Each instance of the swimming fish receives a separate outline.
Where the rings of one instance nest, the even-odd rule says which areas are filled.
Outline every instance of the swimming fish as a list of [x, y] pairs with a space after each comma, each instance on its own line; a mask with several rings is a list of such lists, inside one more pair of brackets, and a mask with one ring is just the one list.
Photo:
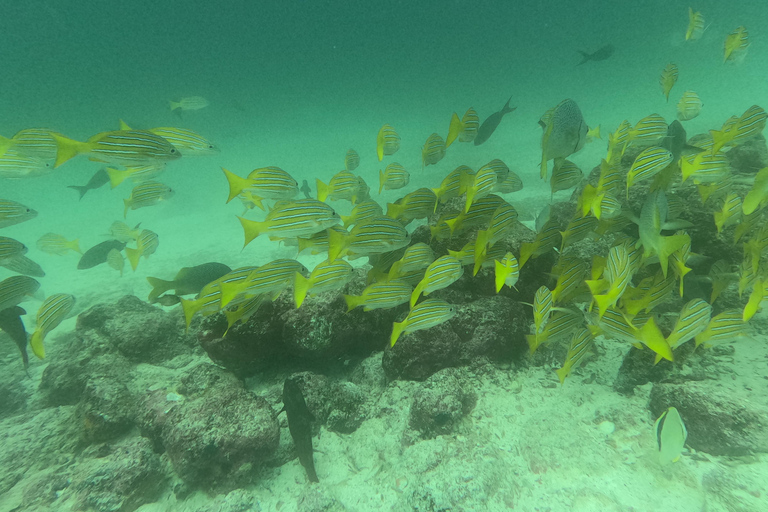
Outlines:
[[499, 293], [504, 285], [514, 288], [519, 278], [519, 267], [518, 262], [514, 255], [510, 252], [507, 252], [501, 260], [494, 260], [496, 293]]
[[387, 216], [400, 220], [406, 223], [412, 220], [417, 219], [427, 218], [435, 211], [437, 203], [437, 197], [433, 190], [426, 188], [421, 188], [409, 193], [394, 203], [387, 203]]
[[464, 212], [468, 212], [472, 204], [476, 201], [490, 194], [498, 183], [499, 175], [496, 168], [492, 166], [486, 165], [482, 167], [473, 175], [471, 184], [467, 187]]
[[673, 160], [673, 156], [671, 152], [661, 147], [653, 146], [642, 151], [636, 158], [627, 174], [627, 199], [629, 196], [629, 188], [635, 183], [652, 178], [668, 166]]
[[149, 131], [165, 139], [178, 149], [182, 156], [188, 157], [207, 156], [217, 155], [220, 152], [217, 146], [199, 134], [191, 130], [187, 129], [172, 127], [160, 127], [150, 129]]
[[629, 131], [627, 142], [629, 145], [642, 147], [647, 146], [657, 145], [667, 134], [669, 126], [661, 115], [653, 113], [643, 118], [634, 125]]
[[315, 419], [307, 406], [300, 387], [295, 380], [288, 378], [284, 383], [282, 398], [283, 402], [283, 409], [286, 413], [289, 430], [298, 454], [300, 463], [304, 467], [310, 482], [318, 483], [313, 457], [312, 436], [312, 423]]
[[734, 61], [741, 57], [743, 58], [750, 43], [749, 40], [749, 34], [745, 27], [740, 26], [727, 36], [724, 43], [724, 57], [723, 62]]
[[697, 347], [703, 343], [706, 347], [732, 340], [744, 335], [745, 322], [743, 322], [743, 312], [738, 309], [728, 309], [713, 317], [712, 317], [705, 330], [698, 334], [695, 338], [695, 346]]
[[134, 210], [155, 205], [170, 198], [174, 195], [174, 190], [167, 186], [161, 183], [153, 181], [147, 181], [134, 187], [129, 198], [123, 200], [124, 204], [124, 218], [129, 210]]
[[463, 266], [459, 260], [451, 256], [442, 256], [430, 264], [427, 268], [423, 278], [414, 289], [409, 303], [413, 307], [422, 293], [426, 296], [434, 291], [448, 287], [459, 279], [463, 274]]
[[342, 259], [338, 259], [333, 261], [326, 260], [318, 264], [312, 271], [309, 277], [305, 277], [300, 273], [296, 271], [294, 285], [294, 300], [297, 308], [299, 308], [305, 299], [308, 293], [312, 296], [326, 292], [339, 289], [346, 285], [352, 278], [353, 268], [349, 263]]
[[690, 41], [699, 40], [705, 29], [705, 19], [701, 12], [695, 11], [690, 6], [688, 10], [689, 18], [689, 23], [686, 31], [685, 38], [686, 41]]
[[0, 157], [3, 153], [3, 146], [12, 149], [20, 154], [42, 160], [47, 162], [55, 159], [57, 150], [53, 134], [62, 135], [51, 130], [38, 128], [29, 128], [18, 131], [11, 139], [0, 138]]
[[346, 236], [338, 232], [329, 231], [329, 259], [333, 260], [345, 256], [352, 258], [394, 251], [410, 244], [411, 237], [400, 221], [387, 216], [378, 216], [357, 224], [349, 232]]
[[53, 167], [50, 163], [35, 156], [31, 156], [20, 153], [14, 149], [8, 149], [0, 158], [0, 178], [15, 179], [22, 179], [39, 177], [48, 174], [53, 171]]
[[324, 202], [313, 199], [299, 199], [288, 201], [278, 201], [267, 215], [264, 221], [253, 221], [242, 217], [238, 217], [244, 230], [245, 240], [244, 246], [247, 246], [250, 242], [264, 232], [271, 237], [298, 237], [311, 235], [339, 223], [342, 219], [334, 210]]
[[28, 336], [21, 316], [26, 314], [25, 310], [18, 306], [13, 306], [0, 311], [0, 330], [3, 330], [15, 342], [21, 353], [24, 369], [28, 368], [29, 363], [27, 351]]
[[675, 407], [669, 407], [656, 421], [654, 427], [658, 446], [660, 461], [663, 465], [678, 461], [683, 451], [687, 437], [687, 431], [680, 415]]
[[379, 190], [379, 194], [381, 194], [382, 190], [393, 190], [402, 188], [408, 185], [410, 179], [410, 175], [400, 163], [389, 163], [384, 171], [379, 170], [379, 179], [380, 185]]
[[341, 216], [342, 222], [345, 229], [355, 224], [383, 215], [382, 207], [376, 202], [368, 198], [367, 200], [359, 202], [354, 206], [349, 216]]
[[311, 199], [311, 189], [306, 179], [302, 181], [302, 185], [300, 189], [300, 190], [304, 195], [306, 199]]
[[245, 179], [222, 167], [229, 185], [229, 194], [227, 203], [244, 192], [250, 192], [257, 197], [255, 200], [260, 209], [264, 209], [261, 203], [260, 198], [280, 200], [290, 200], [299, 192], [298, 183], [289, 173], [275, 166], [253, 169]]
[[345, 156], [345, 170], [350, 171], [354, 171], [359, 166], [360, 160], [359, 154], [353, 149], [349, 149]]
[[581, 328], [572, 335], [565, 361], [562, 367], [555, 371], [562, 385], [565, 379], [570, 373], [573, 368], [577, 366], [593, 345], [594, 337], [590, 331], [585, 328]]
[[74, 306], [76, 301], [75, 297], [69, 294], [59, 293], [48, 297], [44, 300], [37, 313], [37, 326], [30, 338], [30, 346], [34, 354], [40, 359], [45, 358], [44, 340], [47, 335], [60, 324], [63, 320], [67, 318]]
[[435, 261], [435, 257], [433, 249], [429, 245], [420, 242], [407, 247], [403, 255], [400, 259], [393, 263], [387, 276], [387, 280], [397, 279], [412, 272], [426, 268]]
[[109, 167], [105, 168], [112, 190], [129, 178], [135, 184], [153, 180], [165, 171], [166, 168], [165, 163], [156, 164], [132, 167], [128, 167], [122, 170]]
[[555, 158], [555, 164], [580, 150], [586, 142], [588, 129], [578, 105], [572, 99], [565, 99], [555, 107], [547, 111], [539, 121], [539, 125], [543, 128], [542, 143], [541, 178], [546, 180], [547, 174], [547, 161]]
[[191, 111], [203, 109], [210, 105], [210, 103], [206, 98], [199, 96], [192, 96], [188, 97], [184, 97], [176, 101], [169, 101], [170, 111]]
[[132, 228], [122, 221], [114, 221], [109, 228], [109, 235], [115, 240], [123, 242], [128, 242], [137, 239], [141, 232], [140, 227], [141, 223], [139, 223], [133, 228]]
[[161, 295], [170, 290], [174, 290], [174, 295], [186, 295], [199, 293], [205, 285], [218, 279], [232, 271], [227, 265], [215, 262], [211, 262], [189, 267], [184, 267], [179, 270], [173, 279], [169, 281], [153, 277], [147, 277], [147, 281], [153, 287], [147, 299], [149, 303], [153, 303], [157, 302]]
[[444, 323], [454, 317], [456, 313], [456, 308], [444, 301], [437, 299], [427, 299], [412, 308], [406, 318], [401, 322], [395, 322], [393, 325], [393, 331], [390, 340], [390, 346], [394, 346], [401, 334], [405, 334], [420, 330], [428, 329], [437, 325]]
[[0, 236], [0, 263], [5, 261], [25, 254], [28, 252], [28, 248], [22, 243], [12, 238]]
[[159, 245], [159, 238], [157, 234], [151, 230], [143, 229], [136, 241], [136, 248], [125, 247], [125, 251], [126, 257], [131, 265], [134, 272], [139, 264], [140, 257], [148, 258], [151, 255], [155, 253]]
[[670, 91], [677, 81], [679, 72], [677, 65], [672, 63], [668, 63], [662, 72], [659, 81], [662, 91], [665, 96], [667, 103], [669, 99]]
[[422, 166], [424, 167], [438, 163], [446, 154], [446, 144], [442, 137], [438, 133], [434, 133], [429, 136], [422, 149]]
[[487, 117], [479, 127], [476, 135], [473, 140], [475, 147], [482, 144], [489, 139], [496, 129], [505, 115], [514, 111], [517, 107], [510, 107], [509, 104], [511, 100], [511, 96], [501, 110], [494, 113]]
[[3, 228], [18, 224], [34, 218], [38, 215], [37, 211], [22, 204], [14, 201], [4, 199], [0, 199], [0, 228]]
[[316, 178], [317, 196], [318, 201], [325, 201], [329, 199], [333, 201], [340, 200], [348, 200], [355, 204], [360, 186], [358, 176], [347, 170], [342, 170], [334, 175], [328, 184]]
[[87, 155], [91, 160], [118, 165], [131, 166], [137, 166], [160, 163], [174, 160], [181, 157], [180, 152], [164, 138], [144, 130], [119, 130], [100, 133], [93, 136], [85, 142], [80, 142], [57, 134], [53, 135], [57, 145], [57, 154], [54, 167], [58, 167], [79, 154]]
[[79, 239], [69, 240], [63, 236], [53, 233], [47, 233], [39, 238], [36, 245], [38, 249], [49, 254], [54, 254], [60, 256], [72, 251], [82, 254], [79, 245]]
[[615, 50], [614, 46], [608, 43], [591, 54], [580, 50], [576, 51], [582, 55], [582, 61], [577, 64], [577, 66], [585, 63], [591, 61], [595, 61], [595, 62], [607, 60], [609, 58], [614, 54]]
[[347, 313], [356, 307], [363, 306], [365, 312], [376, 309], [389, 309], [408, 302], [412, 294], [413, 288], [409, 283], [398, 279], [394, 279], [387, 281], [375, 282], [367, 286], [359, 296], [349, 295], [343, 295], [347, 305]]
[[683, 93], [677, 105], [677, 118], [681, 121], [688, 121], [697, 117], [701, 111], [703, 103], [696, 92], [688, 90]]
[[377, 136], [377, 152], [378, 160], [382, 161], [384, 155], [391, 155], [397, 152], [400, 147], [400, 137], [392, 126], [385, 124], [380, 129]]
[[79, 262], [77, 268], [81, 270], [91, 268], [106, 262], [109, 252], [114, 249], [120, 251], [124, 249], [127, 243], [117, 240], [107, 240], [92, 247], [84, 253]]
[[85, 185], [81, 186], [72, 185], [66, 187], [77, 191], [80, 195], [79, 199], [81, 200], [88, 191], [98, 189], [110, 181], [110, 178], [104, 167], [95, 173]]
[[269, 294], [276, 297], [286, 288], [295, 281], [295, 276], [297, 272], [304, 276], [309, 274], [308, 270], [300, 262], [290, 259], [276, 259], [251, 271], [242, 279], [239, 274], [233, 279], [228, 278], [229, 274], [218, 280], [220, 291], [220, 308], [223, 308], [237, 299], [237, 303], [255, 296], [263, 294]]
[[559, 164], [554, 166], [551, 177], [550, 182], [552, 196], [555, 192], [573, 188], [579, 184], [583, 178], [583, 171], [573, 163], [568, 160], [562, 160]]
[[40, 283], [36, 280], [27, 276], [12, 276], [0, 281], [0, 311], [13, 307], [17, 305], [28, 297], [34, 296], [40, 287]]
[[665, 191], [660, 190], [650, 193], [643, 205], [639, 222], [639, 239], [637, 247], [643, 246], [643, 258], [646, 259], [653, 255], [657, 255], [664, 275], [666, 278], [669, 256], [683, 246], [686, 242], [690, 243], [690, 237], [684, 234], [668, 236], [662, 236], [660, 231], [691, 226], [687, 221], [673, 221], [668, 218], [669, 209]]
[[106, 262], [110, 267], [120, 272], [120, 276], [122, 277], [125, 263], [125, 259], [121, 251], [115, 249], [111, 249], [107, 255]]

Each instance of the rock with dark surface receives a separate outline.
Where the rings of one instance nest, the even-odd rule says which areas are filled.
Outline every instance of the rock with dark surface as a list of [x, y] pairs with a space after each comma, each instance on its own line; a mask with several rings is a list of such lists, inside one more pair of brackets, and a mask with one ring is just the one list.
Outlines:
[[0, 419], [5, 417], [10, 416], [23, 410], [27, 403], [27, 392], [20, 381], [26, 377], [23, 371], [17, 372], [7, 372], [0, 376]]
[[168, 478], [166, 464], [152, 450], [150, 442], [146, 439], [138, 437], [130, 439], [109, 448], [111, 452], [102, 459], [92, 459], [78, 467], [70, 488], [77, 496], [77, 500], [83, 509], [91, 509], [101, 512], [131, 512], [143, 505], [155, 501], [159, 496]]
[[451, 368], [437, 372], [419, 386], [414, 393], [411, 405], [409, 423], [412, 428], [420, 432], [423, 437], [429, 438], [452, 432], [455, 427], [461, 419], [471, 412], [475, 405], [477, 398], [475, 394], [461, 377], [461, 373], [455, 369]]
[[[160, 391], [146, 398], [144, 402], [154, 397], [155, 409], [141, 418], [142, 430], [161, 437], [153, 441], [167, 452], [176, 472], [189, 486], [220, 490], [228, 490], [247, 484], [253, 476], [255, 470], [268, 461], [276, 451], [279, 440], [279, 427], [272, 410], [264, 399], [245, 390], [240, 382], [232, 379], [223, 371], [211, 365], [202, 365], [190, 379], [196, 383], [186, 383], [186, 389], [190, 394], [178, 400], [169, 400], [166, 394], [166, 403], [162, 403], [162, 395]], [[221, 374], [218, 379], [213, 376], [217, 372]]]
[[737, 456], [768, 452], [768, 409], [759, 405], [741, 390], [732, 390], [724, 389], [722, 383], [715, 381], [705, 381], [680, 384], [655, 384], [650, 394], [649, 409], [654, 418], [658, 417], [669, 407], [675, 407], [682, 417], [688, 432], [687, 444], [693, 448], [714, 455]]
[[762, 134], [748, 140], [741, 144], [727, 151], [726, 154], [730, 165], [736, 173], [751, 175], [756, 173], [763, 168], [768, 166], [768, 150], [764, 136]]
[[60, 359], [52, 360], [44, 369], [38, 389], [43, 404], [48, 406], [75, 405], [80, 401], [89, 375], [87, 369], [88, 359], [83, 357], [75, 357], [68, 359]]
[[122, 382], [112, 377], [102, 376], [89, 378], [83, 392], [82, 399], [77, 406], [78, 416], [83, 429], [83, 440], [87, 443], [95, 443], [102, 442], [119, 437], [129, 431], [135, 425], [135, 405], [134, 398]]
[[132, 362], [156, 364], [169, 360], [179, 355], [195, 351], [196, 345], [194, 336], [185, 334], [183, 319], [178, 312], [168, 313], [143, 301], [135, 296], [130, 295], [123, 297], [113, 304], [99, 304], [80, 314], [77, 323], [77, 334], [83, 336], [94, 333]]
[[[484, 356], [499, 360], [513, 360], [522, 358], [528, 350], [525, 336], [529, 331], [528, 318], [531, 312], [519, 303], [503, 296], [493, 296], [479, 299], [469, 303], [456, 305], [457, 314], [450, 320], [430, 329], [417, 331], [401, 336], [394, 347], [385, 351], [382, 363], [388, 378], [422, 380], [444, 368], [466, 365]], [[435, 291], [435, 296], [441, 295]]]

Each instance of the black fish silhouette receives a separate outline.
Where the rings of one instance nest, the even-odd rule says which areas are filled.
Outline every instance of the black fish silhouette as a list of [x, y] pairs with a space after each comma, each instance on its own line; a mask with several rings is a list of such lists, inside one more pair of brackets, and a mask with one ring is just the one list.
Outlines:
[[510, 108], [509, 104], [512, 98], [509, 99], [501, 110], [490, 115], [480, 126], [477, 131], [477, 134], [474, 140], [474, 145], [479, 146], [489, 139], [505, 115], [515, 110], [517, 108], [515, 107]]
[[289, 430], [293, 439], [300, 462], [305, 469], [309, 480], [316, 483], [320, 482], [315, 471], [313, 456], [312, 437], [312, 422], [314, 418], [307, 406], [302, 393], [296, 381], [289, 378], [285, 380], [283, 391], [283, 410], [286, 412]]
[[80, 195], [80, 201], [88, 191], [97, 189], [110, 181], [108, 173], [102, 168], [95, 173], [87, 183], [86, 185], [80, 186], [73, 185], [67, 187], [78, 191]]
[[582, 56], [582, 61], [576, 65], [581, 65], [589, 61], [602, 61], [607, 59], [612, 56], [615, 50], [614, 45], [609, 44], [602, 47], [594, 52], [590, 54], [581, 50], [577, 50]]
[[24, 324], [21, 318], [27, 312], [19, 306], [14, 306], [0, 311], [0, 329], [6, 332], [17, 345], [21, 353], [25, 371], [28, 367], [29, 362], [26, 348], [28, 339]]
[[125, 248], [126, 243], [115, 240], [109, 240], [95, 245], [84, 253], [79, 262], [77, 268], [80, 269], [86, 269], [91, 268], [106, 262], [109, 252], [114, 249], [121, 251]]
[[307, 199], [311, 199], [311, 189], [307, 181], [308, 180], [303, 180], [302, 187], [301, 185], [300, 191], [304, 194]]

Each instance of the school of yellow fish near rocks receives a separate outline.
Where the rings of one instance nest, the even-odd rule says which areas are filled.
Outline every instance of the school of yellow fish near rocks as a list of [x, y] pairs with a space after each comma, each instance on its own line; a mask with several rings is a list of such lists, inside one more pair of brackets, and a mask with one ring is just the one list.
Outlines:
[[[555, 287], [541, 286], [532, 300], [533, 324], [528, 340], [532, 354], [542, 344], [565, 340], [570, 344], [565, 362], [556, 372], [561, 383], [589, 350], [598, 334], [652, 350], [656, 361], [674, 359], [674, 350], [690, 340], [706, 347], [742, 336], [744, 326], [768, 295], [768, 274], [760, 263], [768, 241], [768, 224], [761, 221], [768, 198], [768, 168], [758, 171], [751, 189], [743, 198], [734, 192], [726, 151], [762, 134], [768, 114], [756, 104], [690, 144], [681, 123], [697, 116], [703, 104], [694, 91], [684, 92], [677, 106], [678, 118], [670, 124], [656, 113], [634, 122], [625, 121], [607, 136], [607, 151], [600, 164], [597, 185], [586, 183], [579, 193], [575, 213], [564, 231], [545, 214], [538, 218], [534, 242], [523, 243], [517, 256], [496, 244], [509, 235], [518, 222], [516, 209], [503, 196], [519, 191], [524, 183], [502, 160], [494, 159], [476, 170], [460, 165], [432, 188], [420, 188], [383, 207], [374, 199], [364, 178], [355, 172], [362, 158], [354, 149], [347, 152], [343, 169], [326, 181], [316, 180], [316, 196], [279, 166], [259, 167], [245, 176], [223, 169], [230, 191], [227, 201], [241, 199], [246, 211], [239, 218], [246, 245], [261, 235], [328, 258], [310, 271], [295, 259], [278, 259], [262, 265], [219, 271], [216, 278], [193, 287], [180, 281], [195, 275], [196, 267], [185, 268], [165, 288], [196, 296], [180, 299], [188, 327], [194, 316], [224, 312], [230, 327], [249, 318], [265, 300], [273, 300], [291, 286], [297, 309], [307, 297], [340, 289], [351, 280], [354, 271], [348, 260], [367, 256], [371, 267], [361, 296], [344, 296], [349, 308], [391, 308], [408, 302], [410, 311], [403, 321], [394, 323], [389, 344], [394, 345], [403, 334], [435, 326], [452, 318], [455, 309], [445, 301], [425, 297], [456, 282], [469, 266], [474, 276], [484, 267], [495, 273], [496, 292], [516, 285], [520, 268], [530, 260], [554, 250], [559, 256], [551, 271]], [[36, 177], [80, 155], [110, 166], [94, 183], [109, 182], [115, 187], [128, 178], [136, 184], [125, 204], [125, 213], [169, 199], [174, 191], [155, 180], [172, 159], [218, 153], [215, 146], [197, 133], [179, 128], [133, 129], [121, 122], [120, 130], [102, 132], [81, 143], [49, 130], [28, 129], [0, 142], [0, 178]], [[685, 230], [691, 223], [679, 218], [682, 206], [674, 190], [696, 186], [703, 204], [712, 211], [717, 232], [732, 228], [734, 247], [741, 245], [745, 258], [737, 271], [717, 260], [706, 277], [713, 284], [710, 300], [693, 299], [683, 306], [674, 326], [666, 336], [657, 324], [653, 309], [677, 293], [682, 297], [684, 276], [692, 270], [685, 264], [694, 249]], [[543, 113], [539, 121], [542, 130], [540, 174], [554, 192], [579, 187], [586, 181], [580, 168], [566, 158], [600, 135], [600, 128], [589, 129], [576, 102], [567, 98]], [[472, 107], [462, 117], [452, 114], [446, 138], [435, 132], [423, 144], [421, 168], [439, 163], [453, 142], [483, 144], [512, 109], [508, 104], [482, 122]], [[0, 282], [0, 311], [16, 311], [20, 302], [38, 291], [39, 283], [30, 276], [41, 270], [25, 256], [27, 248], [18, 241], [0, 236], [0, 264], [21, 274]], [[159, 247], [155, 233], [116, 222], [112, 232], [122, 246], [107, 247], [97, 257], [123, 272], [123, 246], [133, 269]], [[378, 193], [407, 187], [410, 173], [392, 158], [401, 146], [396, 128], [385, 123], [376, 136], [376, 155], [380, 164]], [[75, 297], [58, 293], [44, 300], [30, 344], [35, 355], [44, 357], [43, 338], [71, 311]], [[469, 232], [470, 242], [438, 256], [427, 243], [412, 243], [407, 226], [414, 220], [428, 220], [433, 239], [442, 240]], [[611, 233], [617, 241], [607, 253], [586, 261], [562, 254], [574, 242]], [[749, 297], [743, 310], [728, 309], [713, 317], [712, 305], [724, 289], [732, 284]], [[0, 229], [35, 217], [34, 210], [4, 198], [0, 202]], [[724, 61], [743, 60], [749, 43], [747, 31], [741, 26], [725, 38]], [[39, 249], [58, 254], [79, 248], [77, 243], [49, 233], [38, 241]], [[697, 41], [706, 30], [703, 15], [690, 9], [686, 41]], [[633, 186], [648, 188], [640, 213], [630, 212], [624, 200]], [[663, 71], [659, 82], [667, 102], [678, 75], [678, 67], [670, 63]], [[209, 105], [203, 98], [194, 97], [171, 103], [171, 109], [194, 110]], [[629, 147], [642, 149], [628, 170], [621, 165], [622, 157]], [[464, 197], [463, 211], [444, 212], [442, 207], [448, 199]], [[340, 216], [328, 202], [348, 201], [353, 205], [350, 216]], [[267, 212], [261, 221], [244, 216], [254, 208]], [[637, 224], [637, 239], [624, 233], [631, 223]], [[642, 268], [647, 277], [635, 280]]]

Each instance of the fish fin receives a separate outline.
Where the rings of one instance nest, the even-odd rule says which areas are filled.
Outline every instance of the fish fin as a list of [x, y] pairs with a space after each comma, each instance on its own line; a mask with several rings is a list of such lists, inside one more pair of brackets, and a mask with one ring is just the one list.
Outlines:
[[421, 280], [414, 289], [411, 296], [410, 301], [410, 307], [413, 308], [422, 292], [426, 286], [425, 280]]
[[137, 269], [142, 252], [137, 248], [135, 249], [126, 247], [125, 249], [126, 257], [129, 261], [134, 272]]
[[[70, 188], [76, 190], [79, 194], [79, 200], [81, 200], [88, 191], [89, 189], [85, 186], [67, 186], [67, 188]], [[2, 151], [0, 151], [0, 156], [2, 153]]]
[[569, 373], [569, 369], [565, 366], [561, 368], [554, 371], [558, 377], [560, 381], [561, 385], [564, 385], [565, 380]]
[[129, 211], [131, 204], [131, 203], [130, 199], [124, 199], [124, 218], [127, 218], [127, 212]]
[[158, 297], [167, 291], [173, 288], [174, 284], [174, 281], [169, 281], [154, 277], [146, 277], [147, 281], [153, 288], [150, 292], [147, 299], [149, 303], [154, 303]]
[[120, 185], [124, 180], [130, 176], [130, 171], [117, 169], [108, 167], [106, 169], [110, 182], [111, 188], [113, 189]]
[[454, 232], [456, 228], [456, 224], [458, 223], [459, 219], [459, 217], [455, 217], [457, 218], [449, 219], [444, 221], [448, 226], [452, 235], [453, 235]]
[[297, 309], [299, 308], [305, 299], [311, 285], [311, 281], [300, 273], [296, 271], [295, 275], [294, 286], [294, 299]]
[[378, 192], [380, 195], [382, 191], [384, 186], [385, 180], [385, 175], [383, 170], [379, 170], [379, 188]]
[[405, 208], [404, 206], [399, 204], [393, 203], [387, 203], [387, 209], [386, 216], [394, 219], [398, 219], [403, 212]]
[[690, 239], [688, 235], [671, 235], [673, 236], [660, 237], [658, 253], [659, 262], [662, 268], [663, 275], [666, 279], [668, 268], [668, 260], [671, 254], [672, 254], [681, 248]]
[[357, 307], [363, 304], [364, 300], [362, 296], [343, 295], [345, 301], [347, 305], [347, 313], [348, 313]]
[[499, 260], [494, 260], [495, 274], [495, 285], [497, 295], [501, 290], [505, 282], [507, 275], [507, 269]]
[[390, 347], [393, 347], [396, 342], [404, 330], [406, 326], [406, 322], [405, 321], [401, 322], [393, 322], [393, 331], [391, 335], [390, 342]]
[[38, 328], [32, 335], [30, 338], [30, 346], [34, 354], [40, 359], [45, 359], [45, 351], [43, 343], [45, 336], [44, 332]]
[[51, 135], [54, 139], [56, 143], [57, 149], [56, 159], [54, 164], [54, 168], [57, 168], [67, 161], [81, 153], [87, 152], [88, 144], [81, 142], [53, 133]]
[[194, 316], [200, 309], [199, 303], [199, 299], [190, 300], [182, 298], [181, 301], [182, 310], [184, 314], [186, 325], [187, 332]]
[[579, 66], [589, 61], [590, 60], [590, 56], [591, 55], [586, 52], [580, 50], [576, 50], [578, 53], [582, 55], [582, 61], [575, 66]]
[[329, 261], [333, 261], [343, 256], [346, 251], [346, 239], [345, 235], [335, 230], [331, 229], [328, 232], [328, 247]]
[[512, 96], [510, 96], [510, 97], [505, 104], [501, 111], [502, 116], [512, 112], [518, 107], [511, 107], [509, 106]]
[[119, 122], [119, 129], [124, 131], [127, 130], [131, 130], [131, 128], [124, 120], [120, 119]]
[[176, 109], [181, 109], [181, 103], [179, 102], [169, 101], [169, 106], [171, 111], [178, 110]]
[[646, 346], [666, 360], [674, 361], [671, 348], [656, 324], [654, 319], [650, 318], [639, 330], [637, 334], [638, 339]]
[[261, 234], [262, 229], [264, 222], [253, 221], [242, 217], [238, 217], [243, 228], [244, 232], [245, 240], [244, 247], [248, 245], [252, 241]]
[[227, 169], [222, 167], [222, 171], [223, 171], [225, 175], [229, 185], [229, 195], [226, 203], [228, 203], [233, 199], [239, 195], [246, 189], [248, 188], [249, 182], [248, 178], [243, 178], [233, 173]]
[[445, 141], [446, 149], [451, 145], [460, 134], [463, 131], [464, 127], [455, 111], [452, 115], [447, 136]]
[[68, 247], [74, 251], [82, 255], [83, 253], [80, 248], [79, 243], [79, 239], [75, 239], [68, 243]]
[[330, 193], [329, 186], [320, 180], [316, 178], [317, 196], [317, 200], [321, 201], [325, 201]]

